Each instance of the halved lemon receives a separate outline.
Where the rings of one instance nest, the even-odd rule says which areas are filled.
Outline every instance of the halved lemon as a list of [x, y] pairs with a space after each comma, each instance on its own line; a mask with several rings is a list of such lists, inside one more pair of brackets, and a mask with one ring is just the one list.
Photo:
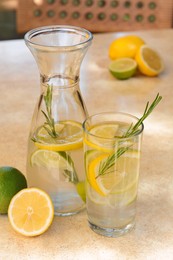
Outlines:
[[109, 70], [113, 76], [117, 78], [117, 79], [121, 79], [121, 80], [130, 78], [131, 77], [136, 73], [137, 67], [137, 63], [134, 59], [128, 58], [120, 58], [110, 63], [109, 68]]
[[146, 45], [142, 45], [144, 46], [141, 46], [137, 53], [135, 58], [138, 65], [139, 70], [145, 75], [150, 76], [156, 76], [161, 73], [164, 69], [164, 64], [162, 59], [160, 55], [153, 49]]
[[86, 168], [87, 168], [87, 176], [89, 183], [94, 190], [99, 194], [103, 196], [105, 196], [109, 194], [118, 194], [123, 193], [130, 189], [138, 180], [139, 166], [139, 153], [138, 151], [128, 150], [111, 164], [111, 166], [103, 173], [105, 174], [101, 174], [101, 168], [104, 167], [110, 158], [110, 154], [104, 154], [100, 155], [91, 161]]
[[51, 137], [43, 126], [40, 127], [36, 132], [35, 137], [36, 141], [35, 144], [39, 149], [43, 149], [55, 151], [62, 151], [73, 150], [81, 148], [83, 145], [83, 134], [82, 127], [81, 123], [74, 121], [66, 120], [68, 121], [62, 121], [59, 123], [55, 125], [56, 132], [58, 136], [55, 138]]
[[28, 188], [22, 190], [15, 195], [12, 199], [9, 206], [8, 212], [8, 216], [10, 223], [14, 230], [21, 234], [25, 236], [36, 236], [40, 235], [46, 231], [50, 226], [53, 220], [54, 210], [52, 202], [48, 194], [42, 190], [35, 188]]

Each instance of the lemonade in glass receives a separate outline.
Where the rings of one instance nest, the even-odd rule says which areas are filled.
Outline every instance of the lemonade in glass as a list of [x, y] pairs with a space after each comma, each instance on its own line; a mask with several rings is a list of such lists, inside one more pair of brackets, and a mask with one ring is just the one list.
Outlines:
[[133, 228], [135, 223], [136, 207], [137, 193], [139, 173], [141, 146], [141, 141], [143, 129], [143, 124], [141, 124], [135, 134], [125, 138], [127, 131], [139, 120], [135, 117], [124, 113], [101, 113], [90, 117], [83, 123], [84, 133], [84, 146], [85, 154], [84, 158], [85, 162], [86, 178], [86, 189], [88, 221], [91, 228], [93, 230], [97, 233], [107, 236], [116, 237], [128, 232]]

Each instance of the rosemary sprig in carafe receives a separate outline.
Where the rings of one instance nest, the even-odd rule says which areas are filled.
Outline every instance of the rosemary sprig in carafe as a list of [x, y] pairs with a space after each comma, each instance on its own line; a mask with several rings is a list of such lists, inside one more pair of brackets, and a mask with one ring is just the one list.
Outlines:
[[47, 115], [42, 109], [41, 111], [45, 117], [46, 119], [46, 121], [43, 126], [44, 128], [47, 132], [52, 138], [55, 138], [59, 136], [55, 129], [55, 124], [54, 120], [52, 116], [52, 86], [48, 85], [46, 95], [45, 94], [44, 99], [46, 107]]
[[[44, 96], [44, 100], [46, 108], [46, 112], [45, 113], [42, 109], [41, 111], [43, 114], [46, 120], [43, 125], [43, 128], [46, 130], [52, 141], [52, 143], [54, 139], [56, 144], [56, 138], [60, 136], [60, 134], [56, 131], [55, 127], [55, 123], [54, 119], [52, 115], [52, 97], [53, 87], [49, 85], [48, 84], [46, 95]], [[59, 153], [68, 163], [71, 167], [72, 170], [64, 169], [64, 171], [63, 173], [67, 180], [68, 181], [74, 184], [77, 184], [79, 181], [75, 167], [72, 159], [69, 154], [65, 151], [59, 151]], [[39, 141], [35, 138], [33, 138], [31, 139], [35, 142]]]
[[[126, 132], [120, 137], [119, 136], [121, 144], [123, 143], [121, 140], [121, 138], [127, 138], [137, 134], [139, 131], [139, 127], [143, 122], [151, 113], [161, 100], [163, 98], [158, 93], [156, 97], [150, 106], [149, 107], [149, 102], [147, 102], [144, 112], [142, 116], [137, 122], [135, 125], [131, 124]], [[109, 156], [108, 156], [106, 160], [101, 162], [99, 166], [99, 172], [96, 178], [98, 178], [98, 177], [109, 173], [109, 169], [114, 165], [116, 160], [130, 148], [132, 146], [129, 146], [125, 147], [121, 147], [114, 153]]]

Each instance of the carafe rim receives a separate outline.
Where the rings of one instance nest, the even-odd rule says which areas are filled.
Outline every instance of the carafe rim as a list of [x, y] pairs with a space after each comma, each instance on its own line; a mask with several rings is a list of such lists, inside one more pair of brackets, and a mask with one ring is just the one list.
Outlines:
[[[79, 49], [85, 47], [83, 46], [87, 46], [92, 43], [91, 42], [93, 38], [93, 36], [91, 32], [81, 27], [74, 26], [68, 25], [52, 25], [48, 26], [44, 26], [35, 28], [27, 32], [24, 36], [25, 43], [34, 46], [32, 47], [40, 48], [49, 49], [57, 51], [59, 49], [60, 51], [64, 50], [67, 51], [69, 50], [70, 51], [75, 48]], [[38, 35], [41, 34], [54, 32], [58, 31], [56, 32], [60, 31], [69, 32], [75, 32], [85, 36], [86, 39], [76, 44], [71, 45], [52, 45], [37, 43], [33, 41], [32, 40], [33, 37]]]

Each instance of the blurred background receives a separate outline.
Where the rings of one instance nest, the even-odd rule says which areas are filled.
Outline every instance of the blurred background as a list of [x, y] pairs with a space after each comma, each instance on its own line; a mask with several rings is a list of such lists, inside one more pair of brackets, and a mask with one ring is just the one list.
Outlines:
[[17, 38], [18, 37], [16, 29], [16, 14], [18, 1], [16, 0], [0, 0], [0, 40]]
[[4, 40], [22, 38], [25, 32], [35, 27], [56, 24], [68, 24], [83, 27], [93, 32], [127, 31], [138, 30], [153, 29], [172, 28], [172, 22], [173, 0], [0, 0], [0, 40]]

